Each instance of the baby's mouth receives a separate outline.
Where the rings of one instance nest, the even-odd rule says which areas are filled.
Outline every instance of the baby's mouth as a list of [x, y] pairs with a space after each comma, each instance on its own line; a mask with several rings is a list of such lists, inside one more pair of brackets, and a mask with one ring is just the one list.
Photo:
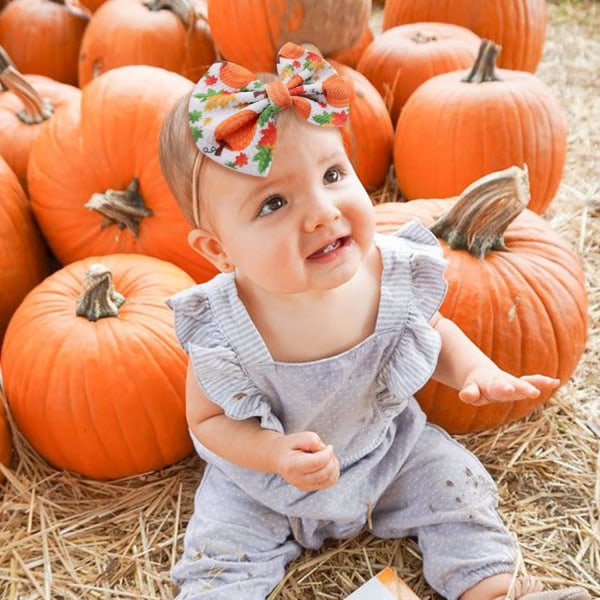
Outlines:
[[326, 255], [338, 249], [344, 245], [346, 241], [347, 237], [343, 237], [335, 240], [331, 242], [325, 246], [321, 248], [309, 256], [309, 258], [318, 258]]

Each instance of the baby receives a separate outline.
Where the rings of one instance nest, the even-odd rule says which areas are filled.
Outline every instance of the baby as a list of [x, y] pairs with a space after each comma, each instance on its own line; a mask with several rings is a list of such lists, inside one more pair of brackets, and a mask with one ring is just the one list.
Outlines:
[[459, 390], [462, 401], [476, 405], [535, 397], [556, 387], [559, 381], [536, 373], [518, 378], [501, 370], [452, 323], [437, 312], [446, 291], [442, 251], [435, 237], [414, 220], [394, 235], [375, 234], [373, 205], [348, 160], [339, 130], [347, 121], [351, 88], [318, 54], [287, 43], [277, 57], [278, 76], [261, 80], [241, 66], [217, 62], [172, 110], [161, 133], [161, 166], [181, 208], [192, 225], [188, 243], [223, 273], [171, 298], [177, 334], [189, 357], [186, 409], [191, 437], [206, 465], [184, 541], [184, 554], [173, 570], [180, 600], [263, 600], [284, 576], [286, 566], [306, 548], [318, 549], [325, 539], [353, 537], [366, 527], [381, 538], [416, 537], [422, 551], [424, 576], [432, 588], [449, 600], [587, 600], [590, 595], [580, 587], [546, 592], [534, 578], [513, 578], [517, 563], [516, 542], [497, 515], [497, 495], [492, 479], [475, 456], [428, 420], [412, 395], [431, 377]]

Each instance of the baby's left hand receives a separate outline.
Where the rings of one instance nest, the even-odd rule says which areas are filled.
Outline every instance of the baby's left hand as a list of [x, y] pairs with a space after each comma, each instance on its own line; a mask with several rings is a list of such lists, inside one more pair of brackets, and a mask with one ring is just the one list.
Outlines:
[[469, 374], [462, 389], [459, 393], [459, 397], [463, 402], [473, 405], [478, 406], [496, 402], [510, 402], [528, 399], [535, 399], [543, 393], [556, 389], [560, 383], [558, 379], [540, 375], [527, 375], [517, 378], [500, 369], [486, 366], [475, 369]]

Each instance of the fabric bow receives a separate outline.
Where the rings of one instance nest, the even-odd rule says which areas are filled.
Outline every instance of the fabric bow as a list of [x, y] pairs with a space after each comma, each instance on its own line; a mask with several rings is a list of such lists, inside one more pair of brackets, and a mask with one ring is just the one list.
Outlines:
[[258, 80], [254, 73], [239, 65], [223, 61], [214, 63], [196, 84], [189, 103], [189, 118], [192, 135], [199, 149], [207, 156], [225, 166], [254, 176], [266, 176], [269, 171], [277, 136], [276, 115], [281, 111], [293, 107], [298, 115], [315, 125], [342, 127], [347, 122], [352, 91], [351, 84], [318, 54], [292, 43], [286, 43], [280, 50], [277, 57], [277, 71], [281, 80], [265, 84]]

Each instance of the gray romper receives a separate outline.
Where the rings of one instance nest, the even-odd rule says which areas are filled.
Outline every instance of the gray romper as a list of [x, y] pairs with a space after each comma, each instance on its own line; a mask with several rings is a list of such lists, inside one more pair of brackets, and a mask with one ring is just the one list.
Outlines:
[[375, 235], [383, 262], [380, 302], [375, 332], [356, 346], [336, 356], [305, 363], [275, 362], [237, 295], [233, 274], [220, 274], [212, 280], [175, 295], [167, 301], [174, 311], [176, 332], [193, 365], [195, 375], [205, 394], [233, 419], [259, 418], [263, 427], [282, 432], [315, 431], [327, 445], [331, 443], [340, 461], [341, 475], [334, 487], [307, 493], [287, 484], [280, 476], [247, 470], [221, 459], [193, 438], [197, 452], [208, 463], [195, 497], [195, 509], [186, 530], [183, 555], [172, 571], [174, 580], [180, 587], [179, 600], [263, 600], [284, 576], [286, 565], [300, 554], [302, 548], [318, 549], [325, 539], [353, 537], [369, 524], [372, 534], [384, 538], [416, 536], [423, 555], [424, 578], [440, 595], [453, 600], [486, 576], [514, 570], [516, 553], [513, 536], [505, 529], [496, 512], [497, 498], [494, 482], [476, 458], [438, 427], [429, 424], [413, 395], [429, 379], [436, 365], [441, 340], [429, 323], [447, 291], [443, 275], [445, 264], [436, 238], [414, 220], [394, 235]]

